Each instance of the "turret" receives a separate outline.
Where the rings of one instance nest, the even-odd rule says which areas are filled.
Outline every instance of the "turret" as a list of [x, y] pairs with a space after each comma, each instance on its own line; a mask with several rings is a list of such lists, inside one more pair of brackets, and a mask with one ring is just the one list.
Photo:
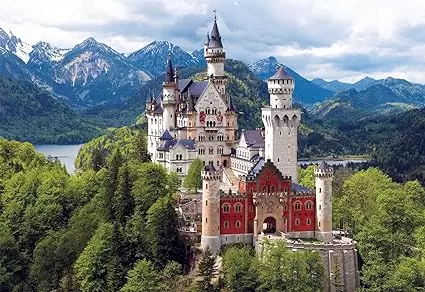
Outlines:
[[262, 109], [262, 118], [265, 129], [265, 158], [271, 160], [281, 172], [284, 176], [291, 176], [293, 182], [297, 183], [297, 130], [300, 123], [301, 115], [300, 109], [292, 107], [292, 96], [295, 85], [294, 79], [286, 73], [283, 67], [280, 67], [274, 75], [267, 82], [270, 95], [270, 106], [266, 107]]
[[217, 171], [212, 165], [208, 165], [202, 173], [203, 186], [202, 193], [202, 226], [201, 247], [204, 249], [208, 247], [215, 253], [217, 253], [221, 247], [220, 232], [220, 198], [219, 187], [221, 179], [221, 171]]
[[316, 239], [320, 240], [324, 242], [332, 242], [332, 190], [333, 170], [324, 160], [320, 165], [316, 167], [314, 171], [315, 177], [316, 201]]
[[171, 55], [170, 55], [167, 62], [166, 69], [166, 73], [165, 78], [163, 84], [163, 97], [162, 101], [163, 113], [163, 130], [172, 130], [175, 128], [176, 114], [176, 106], [177, 102], [176, 99], [176, 95], [177, 83], [175, 73], [173, 70], [171, 59]]
[[227, 78], [224, 74], [224, 70], [225, 52], [223, 46], [221, 36], [218, 27], [216, 18], [215, 16], [213, 27], [211, 31], [211, 34], [207, 34], [207, 38], [204, 44], [204, 56], [206, 60], [207, 64], [208, 77], [214, 82], [218, 89], [220, 93], [225, 94], [225, 87], [227, 83]]
[[294, 90], [295, 84], [294, 79], [289, 75], [287, 73], [282, 66], [281, 66], [273, 76], [268, 79], [268, 89], [270, 96], [270, 106], [273, 108], [292, 108], [292, 95]]

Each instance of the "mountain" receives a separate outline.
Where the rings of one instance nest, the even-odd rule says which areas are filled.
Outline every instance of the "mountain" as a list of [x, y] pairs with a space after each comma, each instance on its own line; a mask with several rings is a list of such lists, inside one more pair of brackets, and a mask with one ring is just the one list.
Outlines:
[[330, 82], [323, 80], [325, 79], [317, 78], [312, 80], [311, 81], [311, 82], [321, 87], [333, 92], [338, 92], [347, 90], [353, 88], [353, 84], [348, 83], [344, 83], [337, 80], [329, 81]]
[[201, 49], [193, 51], [191, 54], [192, 56], [196, 58], [197, 61], [201, 67], [206, 67], [207, 65], [204, 55], [204, 50], [202, 47]]
[[28, 66], [40, 81], [50, 87], [53, 92], [58, 95], [66, 98], [71, 105], [84, 107], [92, 106], [104, 103], [116, 103], [128, 97], [133, 96], [144, 82], [150, 80], [150, 75], [129, 63], [125, 57], [108, 46], [98, 42], [94, 38], [90, 38], [77, 45], [72, 50], [62, 50], [45, 43], [40, 42], [34, 46], [34, 50], [30, 55]]
[[[296, 86], [295, 85], [294, 97], [295, 101], [301, 103], [306, 106], [322, 101], [329, 97], [333, 95], [332, 91], [325, 89], [309, 81], [301, 76], [290, 68], [283, 65], [288, 74], [294, 78]], [[251, 71], [254, 75], [263, 80], [266, 80], [270, 77], [275, 73], [278, 66], [283, 64], [278, 63], [276, 58], [271, 56], [265, 59], [260, 60], [249, 65], [248, 66]]]
[[90, 139], [99, 134], [99, 130], [85, 121], [80, 117], [64, 103], [54, 98], [46, 91], [39, 88], [31, 82], [13, 80], [6, 77], [0, 77], [0, 136], [7, 138], [35, 143], [49, 143], [54, 144], [81, 143]]
[[16, 36], [11, 32], [7, 32], [1, 28], [0, 29], [0, 48], [2, 48], [14, 54], [19, 58], [25, 63], [27, 63], [29, 59], [29, 55], [32, 50], [31, 46], [27, 43], [23, 42], [21, 39]]
[[0, 75], [9, 77], [13, 79], [20, 80], [25, 80], [29, 81], [32, 80], [32, 75], [28, 69], [25, 63], [13, 53], [5, 49], [0, 47]]
[[331, 99], [317, 104], [310, 110], [310, 114], [316, 118], [323, 119], [357, 119], [360, 117], [379, 114], [380, 115], [395, 112], [399, 112], [421, 107], [425, 106], [425, 87], [422, 85], [414, 84], [402, 79], [387, 78], [361, 91], [354, 89], [338, 93]]
[[170, 54], [172, 55], [173, 63], [176, 67], [202, 67], [206, 65], [200, 61], [199, 56], [194, 56], [183, 50], [179, 47], [167, 41], [154, 41], [143, 48], [129, 55], [128, 59], [131, 63], [139, 68], [148, 72], [153, 76], [158, 76], [164, 73], [167, 60]]
[[378, 80], [371, 78], [367, 76], [367, 77], [364, 78], [356, 82], [352, 85], [352, 88], [354, 88], [359, 91], [366, 89], [371, 86], [380, 83], [380, 80]]

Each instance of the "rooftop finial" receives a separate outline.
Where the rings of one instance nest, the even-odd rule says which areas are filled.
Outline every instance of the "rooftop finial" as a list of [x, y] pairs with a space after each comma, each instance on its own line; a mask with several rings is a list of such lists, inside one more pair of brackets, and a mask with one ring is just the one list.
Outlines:
[[214, 14], [214, 20], [216, 21], [217, 18], [216, 9], [213, 10]]

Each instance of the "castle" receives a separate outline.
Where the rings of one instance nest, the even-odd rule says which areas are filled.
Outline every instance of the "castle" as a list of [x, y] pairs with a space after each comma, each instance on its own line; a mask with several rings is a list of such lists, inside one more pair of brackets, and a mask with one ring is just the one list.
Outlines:
[[207, 80], [198, 82], [188, 79], [179, 79], [177, 70], [173, 70], [171, 58], [168, 59], [162, 94], [148, 100], [146, 105], [148, 122], [148, 150], [154, 162], [162, 164], [170, 171], [175, 171], [182, 177], [187, 174], [190, 163], [198, 156], [204, 163], [202, 197], [202, 223], [201, 246], [217, 253], [224, 244], [243, 243], [254, 245], [260, 251], [264, 238], [287, 240], [287, 246], [293, 249], [316, 249], [322, 257], [327, 275], [326, 291], [334, 291], [331, 279], [336, 272], [343, 281], [345, 291], [354, 291], [358, 284], [358, 269], [355, 242], [332, 232], [332, 191], [333, 169], [324, 162], [315, 168], [315, 189], [309, 189], [297, 184], [297, 132], [301, 118], [301, 110], [293, 107], [292, 97], [295, 86], [294, 80], [281, 66], [267, 82], [270, 99], [269, 105], [261, 109], [264, 129], [242, 130], [238, 139], [237, 113], [231, 98], [226, 92], [227, 77], [224, 73], [225, 53], [216, 19], [204, 45], [204, 55], [207, 62]]

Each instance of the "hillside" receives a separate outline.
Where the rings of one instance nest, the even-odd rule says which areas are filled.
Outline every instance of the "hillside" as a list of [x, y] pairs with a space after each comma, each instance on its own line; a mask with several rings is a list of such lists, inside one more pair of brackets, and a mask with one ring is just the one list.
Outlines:
[[82, 119], [64, 103], [54, 99], [49, 93], [41, 89], [29, 82], [21, 81], [17, 81], [4, 77], [0, 77], [0, 136], [10, 139], [25, 141], [29, 141], [33, 143], [48, 143], [57, 144], [77, 143], [84, 142], [99, 134], [99, 130]]

